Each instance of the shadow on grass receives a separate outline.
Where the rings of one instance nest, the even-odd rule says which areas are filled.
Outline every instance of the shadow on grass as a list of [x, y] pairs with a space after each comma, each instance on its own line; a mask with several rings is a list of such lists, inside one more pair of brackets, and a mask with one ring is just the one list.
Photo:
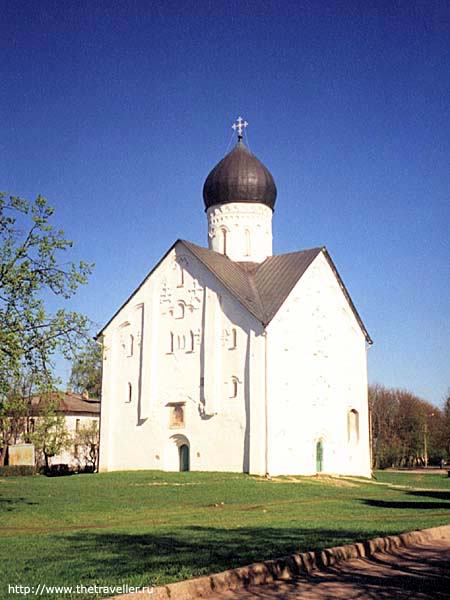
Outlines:
[[450, 492], [435, 490], [411, 490], [404, 493], [409, 496], [433, 499], [430, 501], [420, 501], [416, 500], [406, 501], [381, 500], [377, 499], [362, 499], [361, 501], [368, 506], [386, 509], [430, 509], [434, 510], [439, 509], [446, 509], [450, 510]]
[[284, 556], [291, 553], [322, 549], [327, 547], [349, 543], [357, 540], [361, 541], [379, 535], [381, 531], [363, 532], [327, 529], [271, 528], [252, 528], [226, 529], [198, 526], [192, 526], [165, 532], [144, 534], [87, 532], [79, 533], [66, 537], [73, 554], [81, 564], [95, 558], [95, 567], [98, 574], [110, 581], [112, 577], [117, 580], [122, 581], [136, 575], [145, 575], [147, 582], [154, 585], [201, 575], [213, 573], [259, 561]]
[[0, 512], [5, 510], [6, 511], [20, 510], [23, 505], [33, 506], [39, 504], [29, 500], [23, 497], [16, 497], [12, 499], [4, 497], [0, 497]]

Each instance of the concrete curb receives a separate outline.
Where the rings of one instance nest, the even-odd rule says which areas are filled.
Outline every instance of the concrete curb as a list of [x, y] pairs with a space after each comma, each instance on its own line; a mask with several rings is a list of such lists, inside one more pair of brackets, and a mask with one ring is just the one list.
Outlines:
[[377, 551], [390, 551], [397, 548], [407, 547], [428, 541], [450, 539], [450, 525], [437, 527], [379, 538], [357, 543], [325, 549], [321, 551], [301, 553], [249, 565], [215, 574], [153, 588], [152, 591], [126, 594], [109, 598], [106, 600], [195, 600], [199, 598], [206, 598], [213, 593], [246, 588], [252, 585], [258, 585], [272, 583], [278, 580], [288, 580], [303, 574], [308, 574], [317, 569], [322, 569], [347, 560], [371, 556]]

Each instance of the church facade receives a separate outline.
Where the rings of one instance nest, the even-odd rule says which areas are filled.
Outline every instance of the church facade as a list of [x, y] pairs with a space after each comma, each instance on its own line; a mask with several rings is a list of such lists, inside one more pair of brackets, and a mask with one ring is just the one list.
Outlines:
[[100, 470], [148, 469], [244, 472], [260, 475], [327, 473], [366, 476], [371, 475], [366, 352], [371, 340], [326, 249], [321, 247], [280, 255], [272, 255], [272, 217], [277, 191], [269, 170], [243, 145], [240, 128], [237, 146], [210, 172], [203, 189], [208, 225], [208, 249], [184, 240], [177, 240], [100, 333], [104, 343], [104, 363], [101, 411]]

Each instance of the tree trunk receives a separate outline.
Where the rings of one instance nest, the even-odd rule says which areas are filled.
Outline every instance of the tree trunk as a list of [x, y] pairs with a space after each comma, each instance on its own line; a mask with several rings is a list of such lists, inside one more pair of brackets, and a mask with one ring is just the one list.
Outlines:
[[0, 466], [4, 466], [6, 458], [7, 446], [6, 444], [5, 446], [0, 449]]

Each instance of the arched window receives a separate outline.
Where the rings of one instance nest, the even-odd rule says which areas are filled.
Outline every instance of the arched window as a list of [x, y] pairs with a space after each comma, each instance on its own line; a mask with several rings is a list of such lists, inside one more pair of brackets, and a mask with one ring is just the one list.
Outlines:
[[176, 272], [176, 283], [177, 287], [183, 287], [184, 285], [184, 270], [182, 266], [178, 263], [176, 261], [174, 268]]
[[247, 228], [245, 231], [245, 256], [250, 256], [251, 254], [251, 243], [250, 232]]
[[231, 379], [230, 394], [230, 398], [236, 398], [238, 394], [238, 387], [239, 381], [237, 377], [233, 376]]
[[183, 319], [185, 315], [185, 304], [182, 302], [178, 302], [176, 309], [175, 316], [176, 319]]
[[132, 401], [132, 385], [129, 381], [128, 384], [128, 390], [127, 403], [131, 403]]
[[230, 344], [229, 349], [235, 349], [237, 346], [237, 332], [236, 328], [233, 328], [231, 331], [230, 340]]
[[349, 443], [357, 443], [359, 440], [359, 413], [355, 409], [351, 409], [348, 413], [347, 417], [348, 435], [348, 439]]
[[181, 404], [176, 404], [171, 407], [170, 416], [170, 427], [175, 428], [184, 427], [185, 423], [184, 406]]
[[221, 228], [220, 231], [221, 238], [221, 242], [222, 254], [226, 255], [227, 253], [227, 230], [223, 228]]
[[173, 332], [169, 332], [168, 347], [167, 352], [169, 353], [173, 353], [174, 351], [174, 336]]
[[134, 350], [134, 336], [131, 334], [130, 333], [128, 340], [128, 345], [127, 354], [129, 357], [133, 356]]

